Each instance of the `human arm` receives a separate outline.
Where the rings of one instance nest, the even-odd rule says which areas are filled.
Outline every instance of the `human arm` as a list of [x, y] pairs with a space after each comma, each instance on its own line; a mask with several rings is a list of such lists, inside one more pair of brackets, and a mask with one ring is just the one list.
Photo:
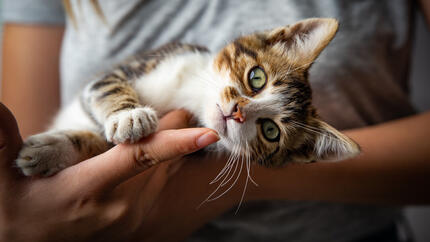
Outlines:
[[[161, 131], [134, 145], [119, 145], [103, 154], [66, 169], [50, 178], [38, 179], [20, 176], [11, 166], [22, 143], [15, 120], [9, 111], [0, 102], [0, 241], [127, 241], [135, 234], [136, 230], [158, 199], [160, 193], [167, 181], [178, 165], [178, 158], [183, 155], [195, 151], [204, 146], [217, 140], [212, 131], [204, 128], [198, 129], [167, 130]], [[187, 121], [183, 112], [175, 112], [160, 121], [160, 128], [165, 129], [186, 127]], [[135, 155], [141, 151], [160, 162], [149, 169], [148, 164], [138, 162]], [[205, 134], [209, 135], [205, 141], [200, 139]]]
[[430, 138], [430, 130], [428, 126], [430, 122], [430, 112], [424, 114], [361, 129], [345, 131], [347, 135], [355, 140], [362, 148], [362, 154], [353, 159], [341, 162], [327, 163], [317, 163], [306, 165], [291, 165], [282, 169], [272, 170], [257, 169], [255, 176], [260, 185], [259, 189], [253, 193], [253, 199], [278, 199], [301, 200], [315, 200], [337, 202], [362, 203], [392, 205], [430, 204], [430, 195], [427, 191], [430, 184]]
[[[266, 200], [297, 200], [325, 201], [341, 203], [353, 203], [391, 206], [417, 204], [430, 204], [430, 197], [428, 190], [430, 183], [430, 129], [428, 125], [430, 121], [430, 112], [424, 114], [361, 129], [345, 131], [345, 133], [359, 143], [362, 148], [362, 154], [355, 158], [350, 160], [329, 163], [319, 162], [308, 164], [291, 164], [282, 168], [270, 169], [256, 165], [252, 166], [252, 177], [257, 183], [259, 187], [249, 184], [244, 197], [245, 201]], [[245, 171], [236, 185], [226, 194], [217, 200], [205, 204], [198, 209], [197, 208], [217, 186], [208, 184], [224, 166], [223, 160], [212, 159], [204, 162], [198, 159], [186, 162], [181, 168], [169, 181], [160, 196], [159, 202], [155, 205], [146, 219], [150, 220], [142, 229], [140, 234], [146, 241], [161, 241], [165, 240], [178, 241], [182, 240], [204, 224], [236, 206], [240, 201], [245, 183]], [[156, 230], [162, 226], [164, 231]]]
[[59, 57], [60, 49], [64, 27], [60, 25], [29, 25], [8, 23], [4, 25], [2, 63], [2, 100], [13, 112], [17, 118], [21, 133], [24, 138], [30, 135], [41, 131], [45, 129], [54, 115], [58, 110], [60, 104], [59, 87]]

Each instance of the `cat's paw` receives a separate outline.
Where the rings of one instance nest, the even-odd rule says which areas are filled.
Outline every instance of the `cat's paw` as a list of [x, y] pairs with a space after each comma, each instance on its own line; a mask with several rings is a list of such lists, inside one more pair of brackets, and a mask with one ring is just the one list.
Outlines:
[[52, 133], [42, 133], [29, 137], [25, 142], [16, 160], [16, 166], [21, 169], [22, 173], [27, 176], [39, 175], [42, 176], [49, 176], [71, 165], [76, 155], [74, 150], [66, 136], [64, 135]]
[[132, 143], [136, 142], [142, 138], [147, 136], [153, 133], [157, 130], [158, 124], [158, 118], [156, 112], [152, 108], [148, 107], [141, 108], [137, 108], [130, 110], [125, 110], [112, 115], [108, 119], [105, 124], [105, 135], [107, 140], [116, 144], [121, 143]]

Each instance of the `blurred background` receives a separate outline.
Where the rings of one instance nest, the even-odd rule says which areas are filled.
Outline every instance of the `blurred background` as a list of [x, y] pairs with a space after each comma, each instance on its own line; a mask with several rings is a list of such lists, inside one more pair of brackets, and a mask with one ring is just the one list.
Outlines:
[[[416, 16], [416, 28], [414, 42], [410, 76], [411, 84], [411, 98], [413, 103], [418, 110], [422, 112], [423, 111], [430, 110], [430, 97], [429, 93], [430, 89], [430, 60], [429, 62], [430, 54], [430, 26], [426, 26], [423, 14], [419, 13]], [[430, 207], [409, 207], [405, 209], [405, 213], [409, 220], [417, 242], [426, 242], [430, 241]]]
[[[430, 26], [426, 26], [425, 21], [421, 13], [417, 13], [416, 16], [416, 27], [414, 35], [415, 35], [411, 63], [411, 71], [410, 75], [411, 85], [411, 98], [414, 105], [420, 112], [430, 110], [430, 40]], [[416, 240], [416, 242], [430, 242], [430, 207], [422, 207], [409, 207], [405, 208], [405, 216], [407, 217]], [[1, 10], [0, 12], [0, 34], [2, 31]], [[2, 0], [0, 0], [0, 9], [2, 4]], [[0, 81], [0, 89], [1, 87], [1, 79]]]

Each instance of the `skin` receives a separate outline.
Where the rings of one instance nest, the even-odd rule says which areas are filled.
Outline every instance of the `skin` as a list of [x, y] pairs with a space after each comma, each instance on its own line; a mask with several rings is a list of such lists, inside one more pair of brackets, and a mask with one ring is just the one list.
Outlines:
[[[48, 179], [23, 179], [10, 166], [21, 144], [18, 132], [10, 115], [6, 115], [3, 107], [0, 125], [0, 141], [0, 174], [0, 241], [24, 241], [29, 238], [33, 241], [44, 241], [67, 238], [76, 241], [109, 238], [110, 241], [121, 240], [171, 241], [184, 239], [204, 224], [237, 205], [240, 200], [244, 183], [242, 179], [227, 195], [196, 210], [196, 208], [215, 188], [208, 183], [224, 165], [223, 159], [189, 160], [172, 168], [172, 163], [163, 163], [127, 180], [138, 172], [134, 170], [132, 164], [123, 170], [126, 175], [116, 176], [118, 169], [129, 160], [121, 155], [135, 146], [118, 146], [104, 154], [87, 162], [71, 167]], [[363, 150], [359, 157], [339, 163], [316, 163], [305, 165], [288, 165], [281, 169], [269, 169], [253, 166], [253, 177], [260, 187], [249, 186], [245, 197], [247, 201], [272, 199], [324, 201], [397, 206], [397, 205], [430, 204], [430, 196], [428, 192], [430, 171], [430, 128], [430, 112], [362, 129], [344, 131], [347, 135], [359, 143]], [[6, 78], [13, 69], [6, 68], [3, 63], [4, 86], [11, 85], [9, 89], [3, 89], [4, 102], [10, 104], [17, 117], [27, 104], [16, 102], [14, 107], [5, 92], [15, 92], [13, 82]], [[27, 134], [38, 132], [42, 126], [33, 125], [33, 119], [23, 119], [19, 126], [29, 130]], [[168, 127], [183, 128], [187, 122], [174, 122], [187, 116], [183, 113], [178, 116], [165, 117], [166, 122], [176, 123]], [[424, 0], [420, 3], [429, 23], [430, 9], [429, 4]], [[33, 110], [26, 110], [37, 116], [40, 106], [34, 105]], [[38, 76], [29, 74], [28, 79], [39, 81]], [[175, 134], [183, 138], [187, 131], [182, 130]], [[48, 64], [42, 55], [37, 62]], [[123, 224], [132, 225], [131, 233]], [[10, 29], [7, 25], [4, 31], [7, 37]], [[9, 60], [8, 52], [4, 52], [4, 58]], [[104, 169], [112, 171], [103, 173], [97, 169]], [[160, 154], [168, 149], [159, 148]], [[98, 178], [87, 181], [93, 175]], [[163, 136], [169, 140], [173, 136]], [[14, 45], [9, 48], [19, 47]]]
[[[249, 184], [245, 197], [245, 201], [266, 200], [300, 200], [323, 201], [342, 203], [370, 204], [384, 206], [417, 205], [430, 204], [430, 196], [428, 192], [430, 171], [430, 130], [428, 126], [430, 119], [430, 113], [420, 115], [362, 129], [351, 130], [344, 133], [362, 145], [362, 154], [354, 159], [336, 163], [295, 164], [275, 169], [268, 169], [258, 166], [253, 166], [253, 179], [258, 183], [258, 187]], [[244, 178], [227, 194], [221, 198], [205, 205], [198, 210], [195, 208], [216, 188], [207, 184], [225, 164], [213, 160], [209, 162], [188, 161], [181, 168], [169, 181], [160, 196], [160, 200], [151, 211], [148, 218], [152, 223], [143, 228], [141, 235], [150, 241], [182, 240], [205, 223], [217, 217], [223, 212], [236, 207], [240, 199], [244, 183]], [[163, 233], [155, 228], [163, 226]], [[244, 172], [241, 177], [246, 177]]]
[[[177, 171], [182, 162], [179, 158], [184, 155], [194, 152], [207, 145], [216, 142], [219, 138], [215, 132], [206, 128], [199, 128], [175, 130], [186, 126], [188, 121], [187, 114], [182, 111], [174, 111], [160, 121], [160, 131], [146, 138], [135, 145], [119, 145], [100, 155], [80, 163], [50, 178], [40, 179], [20, 176], [16, 169], [12, 169], [12, 163], [22, 145], [22, 141], [14, 118], [7, 108], [0, 103], [0, 235], [0, 241], [119, 241], [130, 240], [138, 231], [139, 227], [157, 201], [159, 196], [170, 176]], [[137, 161], [135, 155], [140, 151], [158, 161], [158, 165], [152, 167]]]
[[32, 134], [43, 131], [51, 121], [53, 116], [58, 110], [60, 105], [59, 82], [59, 59], [61, 43], [64, 30], [64, 26], [21, 25], [17, 24], [4, 24], [3, 51], [3, 59], [8, 61], [2, 61], [2, 102], [12, 110], [18, 121], [22, 136], [25, 138]]

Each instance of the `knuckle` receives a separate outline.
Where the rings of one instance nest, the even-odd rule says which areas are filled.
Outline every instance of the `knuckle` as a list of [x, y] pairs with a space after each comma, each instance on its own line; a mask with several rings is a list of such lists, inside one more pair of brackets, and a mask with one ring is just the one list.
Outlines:
[[140, 213], [136, 213], [135, 205], [133, 207], [133, 203], [126, 199], [120, 199], [116, 201], [109, 204], [106, 208], [104, 212], [104, 220], [108, 226], [120, 227], [123, 231], [134, 232], [137, 228], [140, 223], [141, 219]]
[[125, 200], [117, 200], [117, 201], [110, 203], [106, 208], [104, 212], [104, 218], [110, 223], [122, 222], [123, 221], [130, 215], [131, 211], [129, 202]]
[[141, 147], [136, 147], [138, 148], [134, 149], [133, 156], [133, 162], [134, 168], [136, 168], [140, 170], [145, 170], [159, 163], [160, 161], [159, 156], [153, 154], [157, 154], [157, 153], [151, 150], [145, 150], [145, 149]]
[[71, 200], [68, 205], [68, 209], [65, 211], [69, 211], [67, 214], [67, 221], [68, 221], [73, 224], [79, 224], [83, 221], [97, 213], [97, 205], [94, 198], [83, 196], [85, 197], [78, 197], [74, 199]]

